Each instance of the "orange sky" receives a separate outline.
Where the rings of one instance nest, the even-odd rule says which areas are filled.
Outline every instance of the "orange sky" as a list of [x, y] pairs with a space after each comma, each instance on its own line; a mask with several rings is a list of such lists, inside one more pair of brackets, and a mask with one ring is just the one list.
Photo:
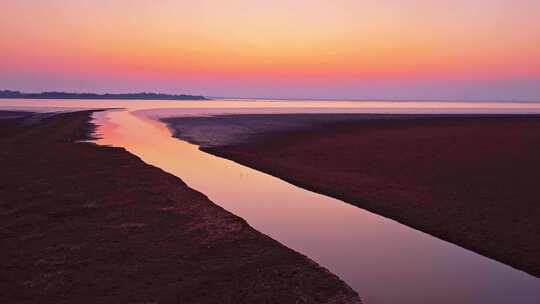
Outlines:
[[[329, 96], [355, 98], [378, 97], [374, 89], [366, 93], [366, 84], [377, 87], [383, 99], [385, 90], [397, 98], [402, 90], [419, 96], [437, 86], [448, 85], [470, 88], [481, 84], [483, 90], [506, 83], [512, 84], [505, 98], [540, 98], [532, 86], [540, 84], [540, 1], [524, 0], [429, 1], [424, 0], [320, 1], [148, 1], [36, 1], [21, 0], [3, 3], [0, 15], [0, 86], [30, 90], [54, 89], [115, 91], [147, 89], [152, 91], [193, 92], [210, 95], [296, 97], [317, 97], [322, 92]], [[309, 94], [311, 87], [314, 96], [295, 96]]]

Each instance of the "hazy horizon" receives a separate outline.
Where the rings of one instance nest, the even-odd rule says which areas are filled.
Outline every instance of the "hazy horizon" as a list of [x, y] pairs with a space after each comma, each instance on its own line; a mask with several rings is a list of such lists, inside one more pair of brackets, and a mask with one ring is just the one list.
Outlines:
[[[504, 102], [517, 103], [521, 102], [530, 103], [539, 103], [540, 99], [536, 100], [513, 100], [491, 99], [490, 100], [484, 99], [402, 99], [396, 98], [392, 99], [370, 98], [372, 99], [364, 98], [304, 98], [300, 97], [292, 98], [268, 97], [262, 96], [248, 96], [244, 97], [232, 96], [210, 96], [202, 94], [190, 94], [196, 96], [203, 96], [210, 99], [251, 100], [251, 99], [258, 100], [274, 100], [279, 101], [296, 100], [300, 101], [304, 100], [321, 101], [376, 101], [415, 102], [431, 102], [429, 101], [438, 102], [486, 102]], [[156, 91], [144, 91], [138, 90], [127, 92], [129, 91], [107, 92], [105, 91], [101, 92], [79, 91], [55, 90], [33, 91], [23, 91], [11, 89], [0, 88], [0, 91], [18, 91], [22, 93], [38, 94], [43, 93], [63, 93], [86, 94], [155, 94], [178, 95], [186, 94], [183, 92], [175, 92], [167, 93]]]

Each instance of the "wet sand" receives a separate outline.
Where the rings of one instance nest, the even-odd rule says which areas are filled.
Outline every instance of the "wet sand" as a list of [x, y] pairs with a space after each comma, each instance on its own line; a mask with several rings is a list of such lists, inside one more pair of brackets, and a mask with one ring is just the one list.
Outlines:
[[538, 200], [538, 180], [540, 176], [540, 116], [416, 115], [316, 114], [275, 115], [229, 115], [209, 117], [164, 118], [177, 137], [202, 145], [202, 150], [268, 173], [310, 190], [332, 196], [373, 212], [377, 213], [540, 277], [540, 204]]
[[245, 221], [209, 201], [204, 195], [189, 188], [179, 179], [157, 168], [147, 165], [124, 149], [76, 143], [87, 138], [93, 127], [89, 122], [89, 112], [62, 114], [26, 123], [26, 114], [19, 116], [3, 112], [4, 119], [0, 119], [0, 164], [3, 172], [0, 178], [0, 229], [1, 250], [0, 303], [38, 302], [43, 303], [341, 303], [359, 303], [358, 296], [338, 278], [310, 260], [251, 228]]

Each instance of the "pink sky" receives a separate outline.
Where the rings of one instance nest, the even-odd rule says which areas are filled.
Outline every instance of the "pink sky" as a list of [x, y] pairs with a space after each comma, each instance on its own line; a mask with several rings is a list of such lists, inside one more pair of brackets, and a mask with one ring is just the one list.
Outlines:
[[303, 98], [431, 99], [540, 100], [540, 0], [478, 0], [437, 1], [433, 0], [303, 1], [141, 1], [59, 1], [22, 1], [3, 2], [0, 20], [0, 88], [30, 91], [53, 90], [109, 92], [146, 91], [202, 94], [211, 96]]

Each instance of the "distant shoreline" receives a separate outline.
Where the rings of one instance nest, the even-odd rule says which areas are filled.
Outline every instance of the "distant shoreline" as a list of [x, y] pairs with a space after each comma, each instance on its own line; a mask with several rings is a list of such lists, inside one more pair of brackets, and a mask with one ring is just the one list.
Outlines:
[[91, 93], [56, 92], [27, 93], [16, 91], [5, 90], [0, 92], [0, 99], [76, 99], [99, 100], [108, 100], [112, 99], [119, 100], [128, 100], [132, 99], [141, 100], [209, 100], [209, 98], [197, 95], [188, 95], [182, 94], [176, 95], [172, 94], [150, 93], [143, 92], [141, 93], [131, 93], [113, 94], [107, 93], [103, 94]]

